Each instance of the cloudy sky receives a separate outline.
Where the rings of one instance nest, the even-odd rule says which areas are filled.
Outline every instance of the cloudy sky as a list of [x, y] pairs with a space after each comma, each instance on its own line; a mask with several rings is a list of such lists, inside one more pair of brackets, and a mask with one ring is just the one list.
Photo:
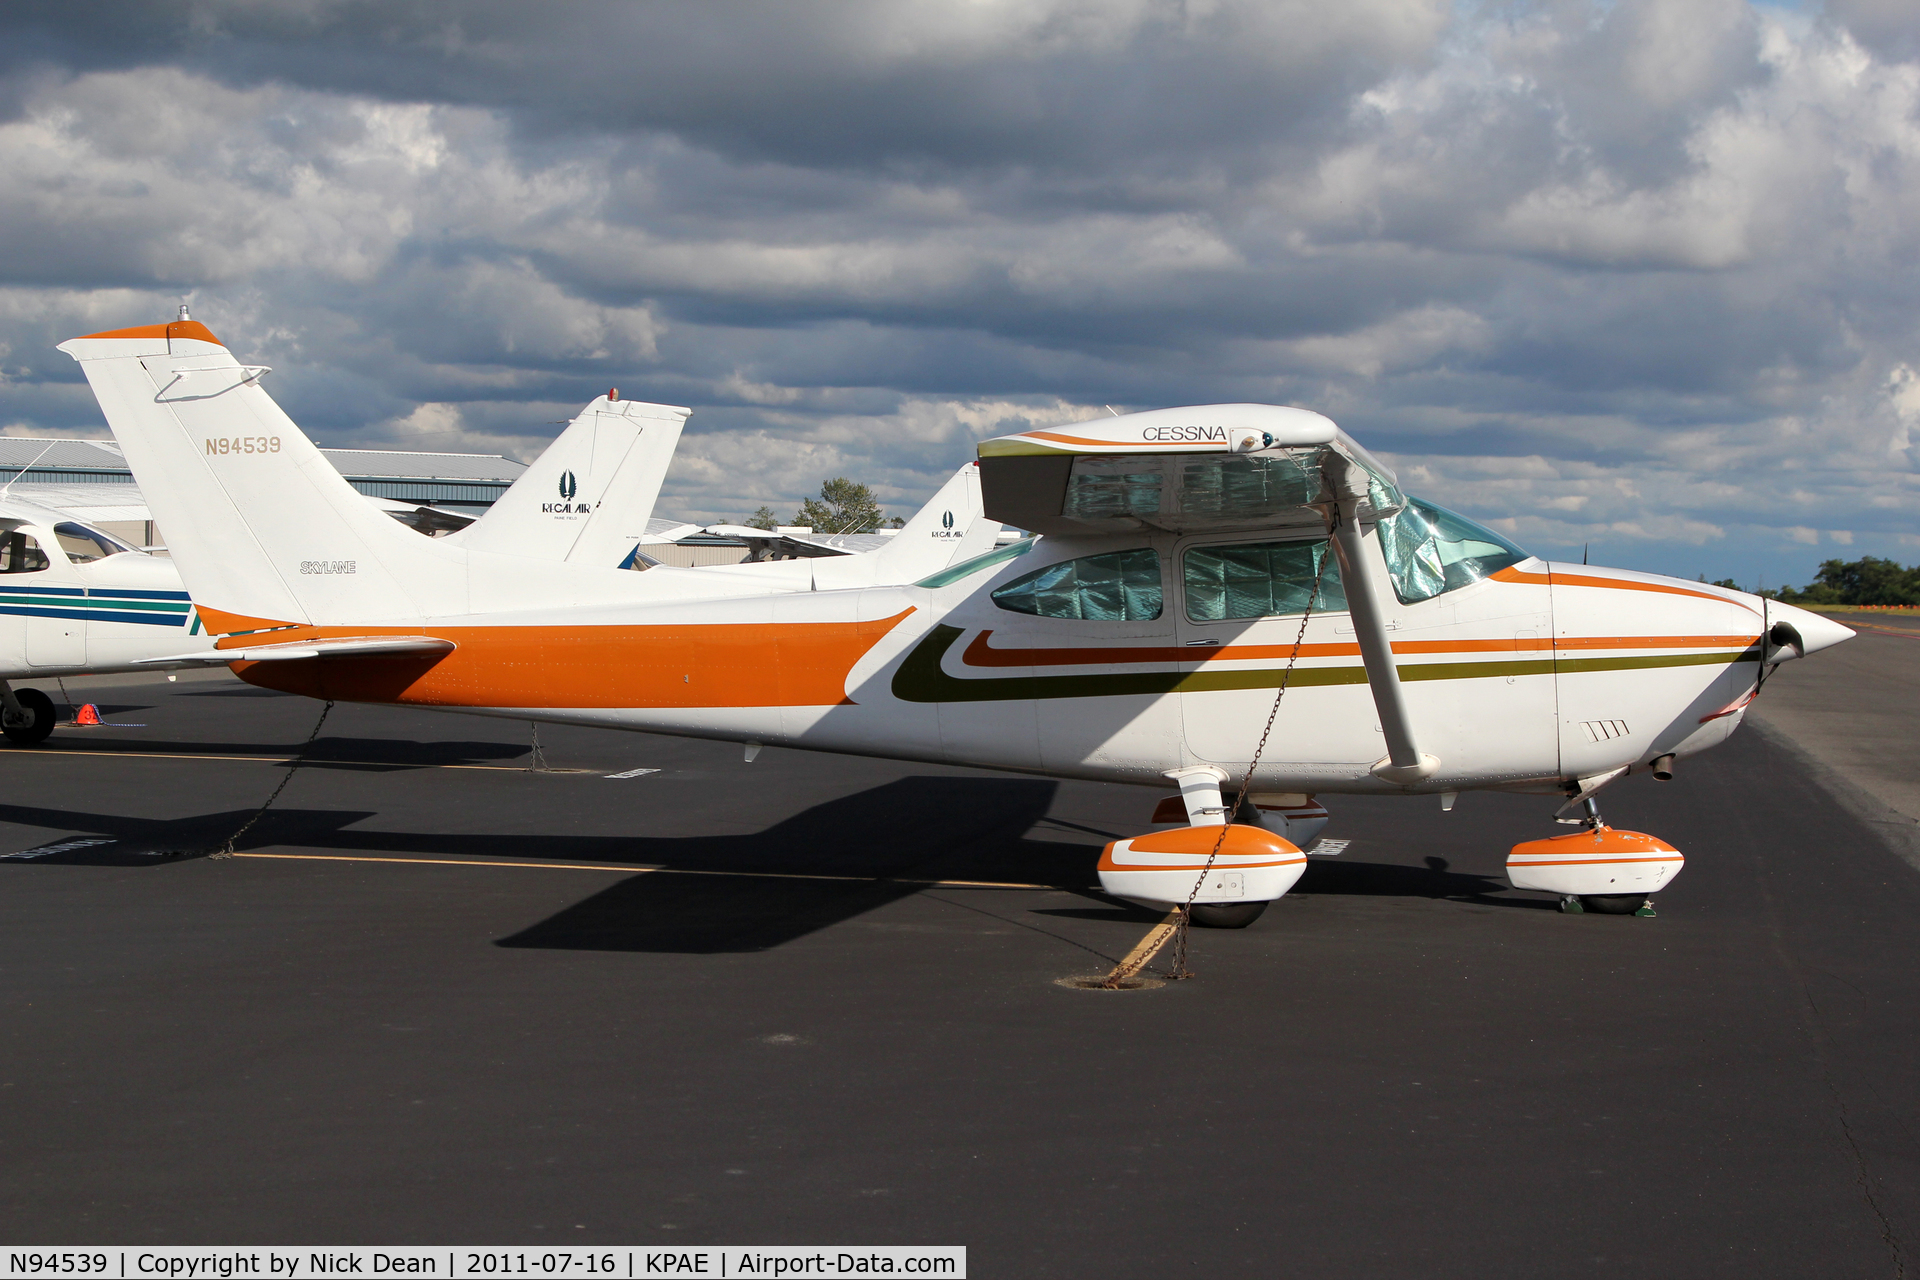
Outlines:
[[275, 365], [269, 389], [322, 444], [536, 454], [564, 418], [604, 389], [694, 408], [661, 513], [734, 519], [767, 502], [782, 514], [836, 473], [871, 481], [892, 510], [909, 514], [984, 436], [1133, 408], [1246, 399], [1319, 408], [1397, 466], [1406, 488], [1494, 523], [1539, 552], [1710, 578], [1805, 582], [1820, 559], [1869, 553], [1920, 562], [1920, 11], [1908, 0], [1756, 5], [1740, 0], [1344, 0], [973, 0], [795, 5], [259, 0], [74, 5], [11, 0], [0, 16], [0, 428], [13, 435], [104, 431], [78, 368], [51, 346], [81, 332], [168, 319], [182, 299], [245, 359]]

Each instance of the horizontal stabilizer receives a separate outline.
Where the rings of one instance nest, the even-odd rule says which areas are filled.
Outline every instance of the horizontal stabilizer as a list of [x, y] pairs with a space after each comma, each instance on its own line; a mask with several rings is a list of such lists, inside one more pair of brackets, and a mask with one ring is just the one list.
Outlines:
[[352, 658], [451, 653], [456, 647], [453, 641], [429, 636], [369, 636], [365, 637], [345, 637], [231, 648], [141, 660], [135, 666], [222, 665], [234, 662], [282, 661], [321, 658]]

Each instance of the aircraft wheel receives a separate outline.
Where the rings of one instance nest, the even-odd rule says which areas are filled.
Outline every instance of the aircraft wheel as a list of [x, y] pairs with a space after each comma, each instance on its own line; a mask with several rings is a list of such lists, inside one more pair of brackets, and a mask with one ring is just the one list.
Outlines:
[[34, 689], [20, 689], [15, 691], [15, 698], [26, 716], [20, 723], [14, 723], [11, 717], [0, 716], [0, 731], [17, 746], [34, 746], [45, 740], [52, 732], [55, 722], [55, 712], [50, 699], [43, 693]]
[[1647, 900], [1647, 895], [1641, 894], [1607, 895], [1583, 895], [1580, 900], [1586, 912], [1602, 914], [1629, 915], [1637, 911]]
[[1248, 927], [1263, 914], [1269, 904], [1266, 900], [1238, 903], [1196, 903], [1189, 907], [1191, 924], [1197, 927], [1224, 929], [1235, 929]]

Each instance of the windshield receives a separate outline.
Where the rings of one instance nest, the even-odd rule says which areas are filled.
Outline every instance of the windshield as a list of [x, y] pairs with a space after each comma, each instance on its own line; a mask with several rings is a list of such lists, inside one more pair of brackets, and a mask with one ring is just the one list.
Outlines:
[[1426, 501], [1409, 497], [1405, 508], [1378, 523], [1381, 546], [1396, 593], [1402, 603], [1413, 603], [1476, 583], [1528, 557], [1528, 553], [1500, 535], [1470, 519]]
[[90, 563], [113, 555], [129, 552], [132, 548], [105, 534], [76, 522], [61, 522], [54, 527], [56, 539], [69, 560], [76, 564]]

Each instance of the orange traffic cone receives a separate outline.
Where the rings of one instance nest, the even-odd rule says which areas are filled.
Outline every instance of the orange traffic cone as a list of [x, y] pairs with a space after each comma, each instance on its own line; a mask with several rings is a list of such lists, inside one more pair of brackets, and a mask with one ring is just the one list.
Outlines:
[[93, 704], [85, 704], [78, 709], [75, 715], [74, 722], [75, 726], [97, 726], [102, 723], [100, 719], [97, 707]]

